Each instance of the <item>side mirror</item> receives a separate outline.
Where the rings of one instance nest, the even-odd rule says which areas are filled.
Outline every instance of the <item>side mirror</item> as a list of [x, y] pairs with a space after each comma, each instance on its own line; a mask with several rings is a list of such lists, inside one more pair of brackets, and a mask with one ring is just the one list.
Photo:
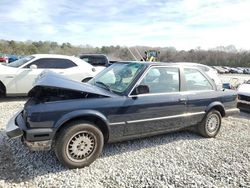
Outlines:
[[30, 66], [30, 69], [37, 69], [38, 68], [37, 65], [33, 64]]
[[133, 93], [136, 95], [143, 94], [145, 94], [149, 93], [149, 87], [146, 85], [140, 85], [136, 87]]

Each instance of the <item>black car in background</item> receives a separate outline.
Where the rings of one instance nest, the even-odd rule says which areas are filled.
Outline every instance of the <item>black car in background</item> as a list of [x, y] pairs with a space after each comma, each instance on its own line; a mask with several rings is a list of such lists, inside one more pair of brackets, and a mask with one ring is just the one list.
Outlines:
[[83, 54], [79, 56], [79, 58], [87, 62], [93, 66], [102, 66], [107, 67], [113, 64], [114, 63], [119, 62], [115, 60], [110, 61], [106, 55], [102, 54]]
[[24, 143], [32, 150], [49, 150], [52, 146], [59, 161], [64, 165], [70, 168], [83, 167], [92, 163], [100, 154], [105, 143], [114, 142], [155, 135], [183, 129], [189, 127], [195, 127], [201, 135], [208, 138], [216, 136], [221, 126], [221, 118], [239, 112], [236, 107], [237, 95], [236, 91], [226, 90], [218, 90], [213, 82], [202, 70], [193, 67], [187, 64], [163, 63], [131, 62], [124, 62], [111, 65], [87, 83], [81, 83], [70, 80], [54, 73], [49, 73], [41, 75], [34, 87], [29, 93], [30, 98], [25, 105], [22, 111], [17, 113], [9, 122], [7, 126], [7, 134], [10, 138], [21, 137]]
[[87, 62], [93, 66], [103, 66], [107, 67], [111, 65], [111, 63], [109, 61], [107, 56], [102, 54], [83, 54], [79, 56], [79, 58]]

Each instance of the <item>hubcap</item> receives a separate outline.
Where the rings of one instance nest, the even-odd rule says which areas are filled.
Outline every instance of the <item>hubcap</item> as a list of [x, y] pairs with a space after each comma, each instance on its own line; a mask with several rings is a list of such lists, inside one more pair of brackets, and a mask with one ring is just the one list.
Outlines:
[[217, 130], [219, 126], [219, 121], [220, 121], [218, 116], [215, 114], [213, 114], [209, 116], [206, 122], [206, 125], [208, 132], [213, 133], [215, 133]]
[[96, 137], [90, 132], [86, 131], [82, 131], [77, 133], [70, 138], [67, 144], [67, 154], [68, 158], [74, 162], [79, 162], [84, 161], [87, 157], [91, 155], [94, 150], [96, 146]]

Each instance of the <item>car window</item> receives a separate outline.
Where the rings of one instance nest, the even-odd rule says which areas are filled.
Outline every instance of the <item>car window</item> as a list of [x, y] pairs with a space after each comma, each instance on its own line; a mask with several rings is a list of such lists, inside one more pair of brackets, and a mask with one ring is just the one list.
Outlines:
[[120, 93], [124, 92], [131, 84], [136, 77], [141, 71], [144, 67], [143, 64], [137, 63], [132, 63], [124, 64], [126, 63], [121, 64], [117, 63], [118, 64], [114, 64], [107, 68], [90, 81], [89, 83], [95, 85], [99, 87], [105, 88], [115, 92], [119, 94]]
[[77, 65], [70, 60], [66, 59], [58, 58], [41, 58], [43, 59], [39, 59], [31, 63], [24, 68], [28, 68], [32, 65], [36, 65], [39, 70], [39, 68], [44, 69], [65, 69], [77, 66]]
[[161, 93], [174, 92], [178, 92], [179, 90], [179, 70], [178, 68], [170, 67], [155, 67], [150, 69], [142, 80], [140, 84], [141, 85], [147, 85], [149, 88], [149, 93]]
[[33, 56], [28, 56], [24, 57], [15, 61], [8, 64], [7, 66], [14, 67], [19, 67], [23, 65], [29, 61], [30, 61], [36, 57]]
[[80, 58], [83, 60], [94, 66], [105, 66], [105, 62], [106, 63], [104, 58], [100, 57], [82, 57], [84, 58]]
[[208, 72], [209, 70], [209, 68], [205, 66], [200, 65], [196, 65], [198, 68], [205, 72]]
[[186, 86], [188, 91], [201, 90], [212, 90], [213, 88], [209, 81], [207, 79], [201, 72], [196, 69], [189, 68], [185, 68], [184, 70], [184, 74], [186, 82]]

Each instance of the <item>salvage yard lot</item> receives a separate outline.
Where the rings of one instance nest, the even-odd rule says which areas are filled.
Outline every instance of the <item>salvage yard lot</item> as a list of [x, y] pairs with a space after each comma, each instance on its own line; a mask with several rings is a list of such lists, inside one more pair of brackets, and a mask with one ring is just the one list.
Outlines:
[[[248, 74], [249, 75], [245, 74], [220, 74], [219, 76], [223, 83], [227, 83], [231, 81], [232, 82], [243, 83], [245, 81], [250, 80], [250, 75]], [[230, 83], [233, 84], [235, 83]]]
[[194, 133], [185, 131], [183, 132], [173, 133], [142, 139], [107, 145], [104, 149], [102, 156], [98, 159], [90, 166], [82, 169], [69, 170], [61, 166], [54, 156], [53, 152], [31, 152], [23, 146], [19, 140], [8, 140], [5, 134], [5, 126], [8, 120], [24, 103], [25, 99], [18, 99], [14, 98], [0, 102], [0, 187], [57, 187], [63, 186], [67, 187], [71, 186], [94, 187], [142, 187], [146, 186], [161, 187], [169, 186], [208, 187], [250, 187], [250, 114], [242, 113], [236, 117], [225, 118], [222, 123], [222, 127], [218, 136], [214, 139], [206, 139]]

